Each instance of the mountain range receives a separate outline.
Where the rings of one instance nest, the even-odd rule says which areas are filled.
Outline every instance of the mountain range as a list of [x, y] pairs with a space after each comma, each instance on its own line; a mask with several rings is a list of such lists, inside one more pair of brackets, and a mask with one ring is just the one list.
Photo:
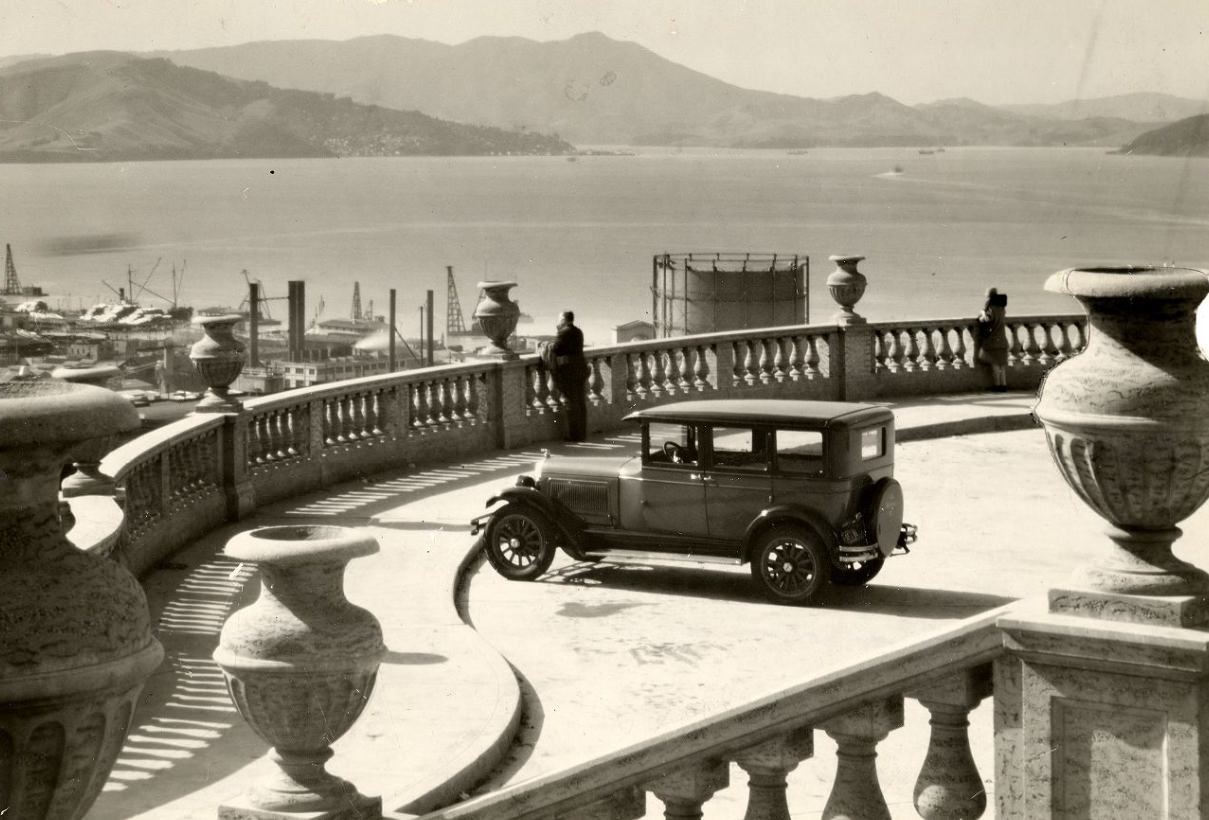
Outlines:
[[966, 98], [909, 106], [878, 93], [816, 99], [740, 88], [662, 58], [640, 45], [592, 33], [552, 42], [486, 36], [456, 46], [384, 34], [345, 41], [310, 40], [259, 42], [219, 48], [131, 55], [106, 52], [0, 61], [0, 161], [248, 156], [343, 156], [347, 155], [569, 153], [578, 145], [664, 145], [800, 149], [821, 146], [1093, 145], [1116, 148], [1175, 119], [1206, 111], [1206, 103], [1158, 94], [1127, 95], [1048, 106], [992, 107]]
[[274, 88], [263, 82], [237, 80], [156, 58], [146, 59], [115, 52], [95, 52], [27, 61], [0, 69], [0, 161], [93, 161], [243, 157], [309, 157], [440, 154], [568, 154], [574, 147], [552, 136], [446, 122], [420, 113], [360, 104], [331, 94]]
[[318, 40], [261, 42], [218, 48], [160, 53], [177, 63], [280, 86], [348, 95], [354, 101], [423, 112], [440, 118], [506, 128], [553, 132], [578, 144], [681, 145], [800, 148], [828, 145], [864, 146], [962, 144], [1118, 146], [1171, 118], [1134, 120], [1118, 115], [1118, 111], [1196, 110], [1197, 102], [1146, 94], [1151, 105], [1083, 107], [1088, 115], [1071, 119], [1074, 104], [1059, 107], [1050, 114], [990, 107], [971, 100], [952, 100], [912, 107], [876, 93], [822, 100], [740, 88], [672, 62], [635, 43], [614, 40], [597, 32], [558, 41], [538, 42], [516, 37], [481, 37], [456, 46], [384, 34], [339, 42]]

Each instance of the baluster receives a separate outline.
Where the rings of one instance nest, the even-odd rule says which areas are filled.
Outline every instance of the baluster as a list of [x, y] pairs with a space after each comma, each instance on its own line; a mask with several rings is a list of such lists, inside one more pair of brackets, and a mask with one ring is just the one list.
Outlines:
[[414, 418], [413, 416], [413, 426], [418, 430], [423, 430], [428, 422], [428, 400], [426, 386], [423, 382], [417, 382], [412, 385]]
[[1020, 341], [1020, 326], [1016, 324], [1008, 324], [1006, 328], [1009, 335], [1009, 366], [1021, 365], [1026, 363], [1024, 359], [1024, 349]]
[[605, 403], [605, 399], [603, 392], [605, 383], [601, 371], [601, 359], [598, 357], [591, 357], [588, 362], [589, 370], [587, 386], [587, 396], [592, 405], [599, 406]]
[[901, 346], [898, 331], [892, 330], [885, 331], [884, 339], [885, 343], [885, 360], [887, 368], [892, 372], [898, 372], [901, 368], [901, 363], [900, 359], [901, 351]]
[[1050, 326], [1041, 321], [1036, 329], [1040, 331], [1042, 341], [1038, 346], [1038, 361], [1043, 368], [1049, 368], [1053, 366], [1054, 362], [1054, 352]]
[[771, 353], [771, 348], [775, 341], [771, 339], [766, 338], [758, 340], [756, 343], [759, 347], [759, 354], [757, 366], [758, 370], [758, 379], [761, 384], [771, 384], [774, 380], [774, 357]]
[[682, 393], [687, 394], [691, 393], [693, 372], [692, 363], [692, 347], [685, 347], [678, 350], [677, 357], [677, 362], [679, 366], [678, 381], [678, 387]]
[[256, 417], [254, 429], [258, 442], [258, 461], [262, 464], [271, 463], [277, 459], [271, 430], [272, 412], [270, 411]]
[[287, 448], [286, 444], [285, 411], [281, 410], [274, 410], [267, 419], [269, 426], [269, 436], [271, 443], [270, 450], [273, 460], [282, 460], [286, 455]]
[[710, 385], [709, 380], [710, 372], [707, 351], [703, 345], [696, 348], [696, 364], [694, 385], [699, 392], [708, 389]]
[[480, 405], [479, 401], [480, 377], [475, 375], [469, 375], [466, 383], [467, 391], [467, 399], [466, 412], [468, 417], [472, 422], [477, 423], [479, 419], [479, 411]]
[[960, 370], [969, 366], [966, 357], [968, 350], [965, 340], [966, 328], [959, 326], [955, 329], [955, 337], [956, 343], [953, 348], [952, 367], [955, 370]]
[[248, 425], [247, 448], [246, 457], [249, 464], [253, 465], [261, 463], [260, 454], [261, 447], [259, 434], [257, 429], [259, 421], [257, 417], [253, 416]]
[[906, 343], [903, 350], [904, 364], [905, 371], [912, 372], [920, 369], [919, 362], [920, 353], [917, 341], [918, 330], [914, 328], [909, 327], [904, 330], [906, 339]]
[[1062, 327], [1059, 323], [1043, 325], [1046, 344], [1043, 353], [1043, 358], [1046, 362], [1046, 367], [1052, 367], [1061, 361], [1063, 357], [1061, 347], [1055, 341], [1054, 336], [1055, 332], [1064, 338], [1064, 333]]
[[805, 353], [803, 371], [805, 377], [809, 380], [813, 380], [819, 377], [821, 374], [818, 366], [820, 358], [817, 349], [817, 341], [816, 337], [810, 336], [805, 337]]
[[1065, 324], [1058, 322], [1052, 327], [1056, 335], [1054, 362], [1057, 364], [1062, 362], [1069, 358], [1070, 342], [1068, 335], [1068, 328]]
[[795, 382], [800, 381], [804, 375], [804, 356], [802, 350], [805, 340], [802, 336], [791, 336], [787, 341], [789, 348], [788, 360], [787, 361], [788, 369], [787, 374], [789, 379]]
[[934, 369], [939, 369], [938, 364], [938, 358], [934, 342], [934, 330], [927, 327], [921, 328], [922, 345], [920, 351], [920, 369], [924, 371], [930, 371]]
[[988, 666], [970, 670], [965, 670], [907, 695], [922, 702], [930, 713], [931, 734], [927, 753], [914, 788], [914, 804], [920, 816], [926, 820], [974, 820], [985, 812], [987, 801], [985, 788], [971, 754], [968, 731], [970, 711], [992, 692], [991, 671]]
[[823, 813], [823, 820], [892, 820], [882, 792], [876, 770], [876, 746], [890, 731], [903, 725], [903, 701], [900, 695], [885, 700], [868, 703], [828, 721], [821, 726], [837, 743], [837, 769], [834, 784]]
[[776, 738], [743, 750], [733, 755], [733, 760], [749, 775], [747, 808], [743, 820], [791, 820], [786, 798], [787, 774], [797, 767], [800, 761], [813, 756], [813, 731], [810, 726], [795, 730], [786, 736]]
[[334, 403], [324, 398], [321, 402], [321, 419], [323, 430], [323, 439], [325, 446], [331, 446], [335, 444], [338, 431], [338, 426], [334, 411]]
[[953, 361], [954, 355], [949, 343], [950, 328], [941, 326], [938, 330], [938, 343], [935, 356], [937, 370], [946, 370], [952, 368], [956, 369]]
[[663, 802], [665, 807], [664, 816], [666, 820], [699, 820], [702, 816], [702, 807], [716, 791], [727, 787], [729, 780], [729, 771], [726, 762], [719, 760], [705, 760], [686, 768], [663, 776], [645, 786]]
[[453, 419], [450, 413], [450, 400], [447, 379], [435, 379], [429, 383], [432, 394], [433, 421], [434, 425], [445, 427], [449, 426]]
[[384, 394], [384, 390], [380, 389], [374, 391], [367, 396], [367, 411], [371, 418], [367, 423], [372, 435], [379, 438], [385, 434], [385, 428], [383, 415], [385, 408], [385, 403], [383, 399]]
[[875, 372], [888, 369], [888, 365], [886, 359], [886, 346], [882, 332], [872, 331], [872, 337], [874, 350], [873, 354], [874, 358], [874, 368]]
[[667, 386], [668, 378], [667, 374], [666, 351], [656, 350], [651, 353], [653, 364], [650, 387], [652, 394], [657, 398], [667, 394]]
[[365, 405], [366, 393], [356, 393], [348, 397], [352, 420], [352, 428], [355, 433], [355, 437], [360, 441], [369, 437], [369, 429], [366, 422], [365, 411]]
[[545, 413], [547, 409], [546, 401], [547, 397], [547, 374], [544, 368], [526, 368], [529, 406], [534, 413], [541, 414]]
[[449, 384], [451, 399], [451, 419], [458, 427], [465, 426], [468, 420], [466, 414], [466, 400], [465, 396], [466, 382], [466, 376], [455, 376], [450, 379]]
[[556, 411], [563, 403], [563, 398], [561, 393], [558, 389], [553, 372], [545, 372], [545, 401], [546, 409], [552, 412]]
[[1027, 324], [1025, 327], [1026, 332], [1027, 344], [1025, 350], [1025, 360], [1027, 364], [1036, 364], [1040, 363], [1041, 357], [1041, 348], [1037, 340], [1036, 328]]
[[754, 343], [750, 340], [743, 340], [744, 352], [741, 363], [741, 376], [740, 380], [748, 386], [754, 385], [757, 379], [756, 372], [758, 365], [757, 357], [754, 350]]
[[301, 409], [297, 406], [292, 406], [282, 411], [282, 425], [285, 439], [284, 444], [284, 450], [287, 458], [297, 456], [300, 451], [300, 443], [299, 430], [300, 422], [298, 416]]
[[637, 352], [632, 354], [636, 360], [637, 366], [634, 376], [633, 393], [641, 399], [645, 398], [650, 395], [650, 374], [646, 354], [642, 352]]

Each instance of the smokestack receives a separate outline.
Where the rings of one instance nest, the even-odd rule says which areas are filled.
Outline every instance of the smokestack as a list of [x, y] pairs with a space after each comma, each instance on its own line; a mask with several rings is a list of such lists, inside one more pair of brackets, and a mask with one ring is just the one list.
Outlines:
[[426, 318], [426, 365], [431, 367], [434, 363], [434, 321], [433, 317], [434, 299], [434, 294], [433, 290], [427, 290], [426, 295], [426, 305], [427, 309]]
[[251, 367], [259, 367], [258, 346], [258, 340], [260, 309], [260, 297], [259, 284], [255, 282], [249, 282], [249, 363]]
[[292, 361], [303, 361], [305, 354], [305, 283], [300, 280], [290, 280], [288, 284], [289, 328], [288, 336], [289, 348], [289, 356]]

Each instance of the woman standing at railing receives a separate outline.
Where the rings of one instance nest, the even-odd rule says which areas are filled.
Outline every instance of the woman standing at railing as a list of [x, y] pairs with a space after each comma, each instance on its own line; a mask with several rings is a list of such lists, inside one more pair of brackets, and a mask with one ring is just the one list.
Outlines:
[[979, 363], [990, 366], [992, 373], [992, 391], [1002, 392], [1007, 390], [1006, 370], [1009, 350], [1009, 343], [1006, 332], [1006, 313], [1007, 295], [999, 293], [994, 286], [987, 290], [984, 308], [978, 317], [976, 358]]

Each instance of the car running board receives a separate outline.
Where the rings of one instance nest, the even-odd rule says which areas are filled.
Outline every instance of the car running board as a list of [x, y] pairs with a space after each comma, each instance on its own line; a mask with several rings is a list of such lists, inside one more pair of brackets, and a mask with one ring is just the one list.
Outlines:
[[584, 551], [586, 560], [623, 564], [672, 565], [697, 564], [740, 566], [743, 562], [739, 558], [709, 555], [692, 555], [620, 549]]

